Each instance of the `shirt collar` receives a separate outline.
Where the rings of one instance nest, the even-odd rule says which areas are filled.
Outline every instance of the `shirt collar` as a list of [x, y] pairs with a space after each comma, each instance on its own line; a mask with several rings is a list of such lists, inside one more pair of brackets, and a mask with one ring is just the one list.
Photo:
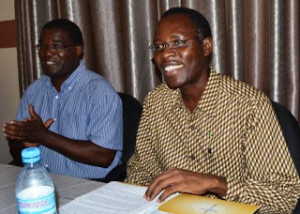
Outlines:
[[[216, 107], [220, 94], [220, 79], [218, 74], [215, 70], [211, 69], [209, 78], [207, 82], [207, 84], [198, 104], [195, 110], [196, 111], [197, 109], [201, 109], [201, 111], [208, 112]], [[182, 98], [181, 93], [179, 89], [176, 89], [175, 92], [176, 99], [175, 106], [183, 108], [185, 108]]]
[[86, 71], [85, 66], [82, 60], [80, 60], [80, 64], [79, 65], [74, 71], [64, 82], [61, 87], [61, 89], [62, 91], [66, 89], [67, 88], [73, 88], [76, 83], [81, 79], [83, 78], [84, 73], [85, 69]]
[[[61, 91], [65, 90], [67, 88], [73, 88], [78, 81], [84, 76], [84, 73], [86, 69], [85, 65], [83, 61], [84, 60], [80, 60], [80, 64], [78, 66], [70, 76], [65, 80], [61, 86]], [[46, 83], [49, 87], [53, 87], [50, 77], [45, 75], [46, 81], [47, 79]]]

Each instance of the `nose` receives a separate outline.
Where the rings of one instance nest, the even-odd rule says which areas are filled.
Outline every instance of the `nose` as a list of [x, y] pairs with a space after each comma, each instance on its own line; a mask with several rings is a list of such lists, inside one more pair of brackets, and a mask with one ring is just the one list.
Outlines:
[[172, 48], [171, 48], [167, 45], [161, 52], [163, 58], [167, 58], [171, 56], [174, 56], [176, 53], [176, 49]]
[[46, 56], [53, 55], [54, 54], [54, 50], [52, 50], [52, 49], [48, 47], [44, 49], [40, 49], [40, 54]]

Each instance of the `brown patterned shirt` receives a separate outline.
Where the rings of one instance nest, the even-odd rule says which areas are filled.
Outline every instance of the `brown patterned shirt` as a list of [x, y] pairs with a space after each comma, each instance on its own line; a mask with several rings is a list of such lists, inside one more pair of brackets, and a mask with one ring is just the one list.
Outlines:
[[291, 213], [300, 194], [300, 181], [276, 118], [268, 98], [261, 92], [246, 84], [215, 72], [211, 71], [208, 83], [195, 111], [191, 112], [185, 107], [181, 98], [180, 90], [170, 90], [164, 82], [150, 92], [146, 98], [144, 103], [142, 116], [139, 127], [137, 141], [136, 150], [128, 165], [128, 174], [126, 182], [139, 185], [149, 185], [156, 176], [171, 168], [179, 168], [201, 173], [215, 174], [227, 178], [228, 190], [225, 199], [260, 205], [259, 213]]

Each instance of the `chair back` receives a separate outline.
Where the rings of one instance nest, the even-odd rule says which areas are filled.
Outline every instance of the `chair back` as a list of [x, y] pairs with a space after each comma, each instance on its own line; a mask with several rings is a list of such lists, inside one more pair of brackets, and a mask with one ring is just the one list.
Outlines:
[[[291, 113], [282, 105], [273, 101], [271, 101], [274, 110], [282, 131], [289, 150], [299, 176], [300, 176], [300, 129], [299, 125], [297, 121]], [[293, 214], [300, 214], [300, 199], [298, 199], [298, 202]]]
[[133, 155], [136, 143], [136, 138], [138, 126], [140, 118], [142, 111], [142, 106], [138, 100], [132, 96], [128, 94], [119, 92], [120, 93], [118, 93], [121, 98], [123, 105], [123, 135], [124, 139], [123, 154], [121, 159], [123, 163], [127, 163], [131, 156]]
[[127, 163], [131, 156], [133, 155], [136, 143], [136, 138], [138, 127], [139, 122], [142, 111], [142, 105], [137, 99], [130, 95], [125, 93], [118, 92], [119, 95], [122, 101], [123, 107], [123, 153], [121, 158], [122, 164], [115, 167], [105, 178], [99, 181], [105, 182], [114, 181], [124, 181], [126, 177], [126, 169]]

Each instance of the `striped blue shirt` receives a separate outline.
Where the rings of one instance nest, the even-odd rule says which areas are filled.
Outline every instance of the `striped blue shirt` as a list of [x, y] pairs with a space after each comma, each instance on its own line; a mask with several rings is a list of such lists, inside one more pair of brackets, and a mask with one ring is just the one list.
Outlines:
[[115, 157], [110, 167], [106, 168], [84, 164], [70, 159], [63, 155], [42, 145], [40, 146], [41, 152], [41, 163], [47, 167], [50, 172], [54, 173], [83, 178], [102, 178], [114, 167], [119, 164], [122, 153], [123, 145], [123, 129], [122, 104], [118, 95], [111, 85], [106, 79], [92, 71], [87, 70], [83, 62], [77, 68], [71, 75], [62, 85], [59, 93], [54, 88], [49, 77], [44, 75], [30, 85], [23, 96], [17, 112], [17, 120], [22, 120], [29, 117], [28, 106], [32, 102], [35, 111], [39, 114], [43, 121], [45, 121], [50, 118], [54, 118], [54, 123], [51, 125], [50, 130], [71, 139], [78, 140], [90, 141], [102, 147], [117, 150]]

